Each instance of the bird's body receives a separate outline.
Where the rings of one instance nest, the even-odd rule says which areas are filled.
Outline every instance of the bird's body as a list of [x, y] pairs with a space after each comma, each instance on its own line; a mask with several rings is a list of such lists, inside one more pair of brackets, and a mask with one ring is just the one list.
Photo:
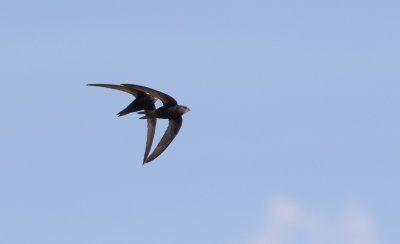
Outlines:
[[147, 115], [143, 117], [140, 118], [142, 118], [155, 117], [161, 119], [175, 119], [181, 117], [186, 111], [184, 108], [184, 106], [176, 105], [165, 105], [167, 106], [163, 106], [155, 110], [147, 112], [145, 112], [143, 113]]

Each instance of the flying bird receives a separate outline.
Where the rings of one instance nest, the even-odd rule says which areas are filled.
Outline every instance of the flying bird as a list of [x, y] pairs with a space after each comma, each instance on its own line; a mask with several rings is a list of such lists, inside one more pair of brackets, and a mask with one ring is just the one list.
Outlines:
[[182, 115], [191, 110], [187, 106], [178, 105], [176, 100], [170, 96], [166, 94], [156, 90], [146, 87], [137, 85], [127, 84], [122, 84], [122, 86], [135, 89], [136, 90], [147, 93], [161, 100], [163, 104], [163, 106], [155, 110], [146, 110], [143, 112], [139, 112], [139, 114], [146, 114], [139, 119], [151, 119], [155, 118], [164, 119], [168, 119], [169, 123], [168, 127], [156, 148], [154, 150], [150, 155], [143, 163], [147, 163], [153, 160], [159, 156], [169, 145], [176, 136], [181, 128], [182, 122]]
[[[88, 86], [93, 86], [109, 88], [126, 92], [137, 98], [120, 112], [116, 115], [121, 116], [131, 113], [143, 110], [147, 113], [150, 113], [156, 110], [155, 103], [157, 98], [142, 91], [134, 88], [123, 85], [101, 84], [88, 84]], [[156, 118], [150, 116], [147, 120], [147, 138], [146, 145], [143, 162], [145, 162], [147, 158], [150, 151], [154, 136], [155, 132], [156, 124]]]

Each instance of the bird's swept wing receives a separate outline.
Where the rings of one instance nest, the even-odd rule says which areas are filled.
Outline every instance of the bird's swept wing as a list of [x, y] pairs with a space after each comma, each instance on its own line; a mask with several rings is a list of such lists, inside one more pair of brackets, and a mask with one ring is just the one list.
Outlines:
[[157, 119], [155, 118], [148, 118], [147, 121], [147, 138], [145, 152], [143, 161], [143, 165], [145, 163], [150, 151], [152, 144], [155, 132]]
[[93, 86], [109, 88], [126, 92], [136, 97], [143, 95], [147, 94], [146, 93], [142, 91], [135, 89], [131, 87], [121, 86], [121, 85], [103, 84], [88, 84], [88, 86]]
[[145, 163], [147, 163], [153, 160], [159, 156], [169, 145], [178, 133], [181, 127], [182, 123], [182, 119], [183, 118], [179, 117], [175, 119], [169, 119], [169, 125], [159, 143], [150, 156], [146, 159]]
[[127, 84], [120, 84], [123, 86], [144, 92], [148, 93], [153, 96], [158, 98], [162, 101], [164, 105], [177, 105], [177, 101], [175, 99], [168, 95], [159, 91], [146, 87], [137, 85]]

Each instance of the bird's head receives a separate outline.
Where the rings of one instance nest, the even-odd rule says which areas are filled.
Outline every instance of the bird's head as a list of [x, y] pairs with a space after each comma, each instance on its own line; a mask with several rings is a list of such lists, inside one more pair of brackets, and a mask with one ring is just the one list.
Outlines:
[[190, 111], [190, 109], [186, 106], [180, 106], [180, 110], [182, 114], [184, 114]]

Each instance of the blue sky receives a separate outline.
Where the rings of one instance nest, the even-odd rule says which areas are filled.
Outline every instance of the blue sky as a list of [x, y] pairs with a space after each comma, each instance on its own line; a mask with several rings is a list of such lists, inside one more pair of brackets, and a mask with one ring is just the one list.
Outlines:
[[[0, 100], [2, 115], [0, 149], [0, 242], [10, 244], [37, 243], [214, 243], [255, 244], [330, 243], [399, 243], [398, 231], [399, 207], [400, 118], [399, 109], [400, 69], [399, 1], [345, 1], [66, 1], [18, 1], [1, 3], [0, 12], [0, 61], [2, 86]], [[166, 92], [191, 109], [185, 116], [181, 131], [169, 148], [156, 160], [145, 166], [141, 165], [146, 139], [146, 123], [133, 114], [119, 118], [115, 115], [133, 100], [130, 95], [104, 88], [86, 87], [87, 83], [128, 83], [144, 85]], [[168, 123], [159, 121], [156, 140], [160, 138]]]

